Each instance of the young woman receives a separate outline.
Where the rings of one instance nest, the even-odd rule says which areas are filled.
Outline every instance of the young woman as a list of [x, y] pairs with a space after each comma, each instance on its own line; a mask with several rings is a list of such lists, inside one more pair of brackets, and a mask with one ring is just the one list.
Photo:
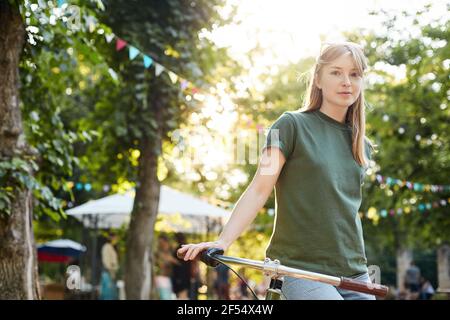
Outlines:
[[[280, 260], [283, 265], [336, 276], [346, 276], [365, 281], [369, 280], [361, 222], [358, 212], [361, 202], [361, 187], [371, 153], [372, 145], [365, 135], [364, 88], [363, 77], [367, 64], [363, 51], [357, 44], [346, 42], [327, 45], [322, 51], [314, 67], [304, 110], [284, 112], [270, 128], [257, 171], [252, 181], [235, 206], [231, 217], [217, 241], [185, 245], [178, 251], [188, 260], [193, 259], [203, 250], [214, 247], [226, 250], [254, 219], [275, 187], [276, 209], [274, 230], [266, 254], [268, 258]], [[330, 285], [308, 280], [286, 277], [281, 291], [289, 299], [375, 299], [374, 296], [340, 289]]]

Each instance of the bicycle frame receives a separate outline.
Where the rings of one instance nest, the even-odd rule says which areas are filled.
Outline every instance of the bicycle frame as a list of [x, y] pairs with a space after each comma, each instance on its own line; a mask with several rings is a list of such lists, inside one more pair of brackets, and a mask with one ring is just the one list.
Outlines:
[[282, 298], [282, 293], [281, 289], [283, 284], [283, 279], [276, 277], [272, 278], [271, 277], [271, 281], [269, 287], [266, 291], [265, 300], [281, 300]]
[[212, 267], [216, 267], [220, 262], [243, 266], [262, 271], [267, 276], [271, 277], [271, 282], [266, 294], [266, 300], [277, 300], [281, 299], [281, 289], [284, 276], [288, 276], [316, 281], [329, 284], [341, 288], [370, 294], [383, 297], [387, 295], [388, 291], [388, 287], [378, 284], [364, 282], [344, 277], [336, 277], [289, 267], [281, 265], [279, 261], [267, 258], [263, 261], [258, 261], [242, 258], [231, 257], [222, 255], [224, 250], [216, 248], [211, 248], [200, 254], [200, 260]]

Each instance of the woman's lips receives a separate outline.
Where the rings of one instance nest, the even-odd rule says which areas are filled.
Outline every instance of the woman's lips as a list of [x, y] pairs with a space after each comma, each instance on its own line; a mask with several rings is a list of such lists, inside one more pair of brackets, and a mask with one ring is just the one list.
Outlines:
[[351, 93], [337, 93], [340, 95], [346, 97], [350, 97], [351, 95]]

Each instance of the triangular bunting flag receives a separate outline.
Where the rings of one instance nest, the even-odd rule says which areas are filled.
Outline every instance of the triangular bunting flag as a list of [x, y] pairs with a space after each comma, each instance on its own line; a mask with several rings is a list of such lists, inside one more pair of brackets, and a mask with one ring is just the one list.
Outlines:
[[145, 68], [149, 68], [151, 65], [153, 61], [152, 58], [146, 55], [144, 55], [143, 60]]
[[188, 85], [188, 81], [184, 79], [182, 79], [181, 82], [181, 90], [184, 90]]
[[109, 43], [110, 43], [114, 37], [114, 34], [105, 34], [105, 38], [108, 44]]
[[89, 31], [90, 32], [92, 33], [95, 29], [95, 22], [96, 22], [94, 17], [92, 16], [88, 16], [86, 17], [85, 18], [85, 24]]
[[119, 38], [118, 37], [116, 44], [116, 50], [118, 51], [124, 48], [127, 44], [128, 43], [123, 40]]
[[118, 76], [117, 73], [112, 69], [110, 67], [108, 71], [112, 78], [116, 81], [118, 80]]
[[130, 46], [129, 49], [129, 59], [132, 60], [139, 54], [139, 50], [136, 48], [132, 46]]
[[64, 0], [58, 0], [58, 7], [60, 7], [67, 1]]
[[157, 63], [155, 63], [155, 75], [158, 76], [162, 73], [162, 70], [163, 72], [165, 68], [161, 65]]
[[172, 83], [176, 83], [176, 82], [178, 78], [178, 77], [174, 72], [170, 71], [168, 73], [170, 78], [172, 82]]
[[193, 94], [195, 94], [199, 92], [200, 91], [196, 88], [193, 88], [192, 91]]

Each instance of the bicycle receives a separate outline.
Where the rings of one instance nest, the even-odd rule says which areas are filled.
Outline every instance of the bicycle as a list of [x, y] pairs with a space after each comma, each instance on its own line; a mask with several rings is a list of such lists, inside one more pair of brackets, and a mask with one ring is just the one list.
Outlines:
[[[236, 274], [246, 285], [252, 293], [256, 300], [260, 300], [254, 292], [242, 278], [242, 277], [226, 264], [227, 263], [243, 266], [258, 270], [263, 271], [265, 275], [271, 278], [270, 284], [265, 296], [265, 300], [282, 300], [282, 291], [283, 277], [288, 276], [316, 281], [328, 284], [344, 289], [371, 294], [376, 296], [383, 297], [387, 295], [388, 291], [388, 287], [380, 284], [360, 281], [345, 277], [337, 277], [284, 266], [277, 260], [272, 260], [267, 258], [263, 261], [259, 261], [222, 255], [224, 251], [218, 248], [209, 248], [198, 255], [195, 260], [199, 260], [203, 262], [207, 265], [214, 268], [221, 264], [223, 264]], [[177, 254], [178, 258], [182, 259], [184, 256]]]

